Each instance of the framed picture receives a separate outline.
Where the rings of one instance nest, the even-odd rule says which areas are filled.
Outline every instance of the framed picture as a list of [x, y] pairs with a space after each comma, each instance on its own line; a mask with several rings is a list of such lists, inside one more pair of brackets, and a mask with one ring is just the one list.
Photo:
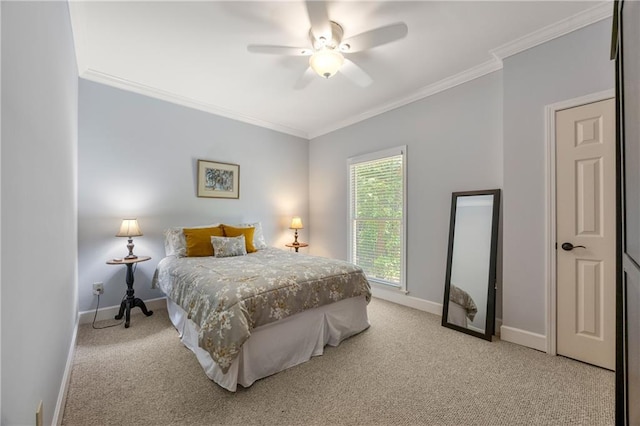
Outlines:
[[198, 181], [197, 196], [211, 198], [226, 198], [239, 199], [239, 165], [203, 160], [198, 160]]

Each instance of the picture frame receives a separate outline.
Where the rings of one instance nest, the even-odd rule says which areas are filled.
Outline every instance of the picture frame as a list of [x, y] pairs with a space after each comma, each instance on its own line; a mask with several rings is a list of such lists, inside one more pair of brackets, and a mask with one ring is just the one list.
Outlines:
[[197, 196], [204, 198], [218, 198], [239, 199], [240, 166], [236, 164], [226, 163], [198, 159], [197, 186]]

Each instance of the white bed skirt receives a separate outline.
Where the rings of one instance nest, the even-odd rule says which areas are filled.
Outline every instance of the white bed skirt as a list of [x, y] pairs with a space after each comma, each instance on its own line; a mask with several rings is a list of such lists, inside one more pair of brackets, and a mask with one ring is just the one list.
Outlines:
[[448, 308], [448, 315], [447, 322], [463, 327], [467, 328], [468, 324], [467, 319], [467, 313], [466, 309], [462, 306], [454, 302], [449, 301]]
[[247, 388], [257, 380], [307, 361], [313, 356], [323, 355], [324, 345], [337, 346], [341, 341], [362, 331], [369, 327], [367, 312], [367, 303], [364, 296], [341, 300], [332, 304], [305, 311], [278, 321], [254, 329], [226, 374], [223, 373], [207, 352], [198, 346], [198, 335], [199, 327], [192, 321], [187, 319], [187, 313], [178, 305], [167, 298], [167, 306], [170, 319], [178, 331], [183, 344], [193, 352], [209, 378], [227, 390], [235, 392], [238, 383]]

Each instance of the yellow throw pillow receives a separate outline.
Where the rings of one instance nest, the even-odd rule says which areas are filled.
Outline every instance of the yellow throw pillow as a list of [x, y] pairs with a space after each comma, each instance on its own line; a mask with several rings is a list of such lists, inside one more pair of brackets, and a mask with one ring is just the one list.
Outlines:
[[224, 237], [224, 232], [221, 226], [216, 227], [202, 228], [187, 228], [183, 229], [186, 243], [186, 257], [196, 257], [213, 256], [214, 252], [211, 240], [212, 236]]
[[255, 227], [246, 227], [240, 228], [227, 225], [222, 225], [226, 237], [237, 237], [244, 234], [245, 239], [246, 249], [247, 253], [252, 253], [257, 251], [253, 243], [254, 237]]

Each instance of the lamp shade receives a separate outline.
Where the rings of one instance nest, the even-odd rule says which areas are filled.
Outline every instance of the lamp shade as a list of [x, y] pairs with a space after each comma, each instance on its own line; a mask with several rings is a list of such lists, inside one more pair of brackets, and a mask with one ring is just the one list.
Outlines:
[[325, 48], [315, 52], [311, 57], [309, 62], [311, 67], [316, 73], [325, 78], [328, 78], [332, 76], [337, 72], [344, 62], [344, 58], [342, 54], [335, 50]]
[[293, 217], [291, 222], [290, 229], [303, 229], [303, 225], [302, 221], [300, 217]]
[[137, 222], [137, 219], [123, 219], [121, 226], [116, 236], [119, 237], [126, 237], [143, 236], [142, 232]]

